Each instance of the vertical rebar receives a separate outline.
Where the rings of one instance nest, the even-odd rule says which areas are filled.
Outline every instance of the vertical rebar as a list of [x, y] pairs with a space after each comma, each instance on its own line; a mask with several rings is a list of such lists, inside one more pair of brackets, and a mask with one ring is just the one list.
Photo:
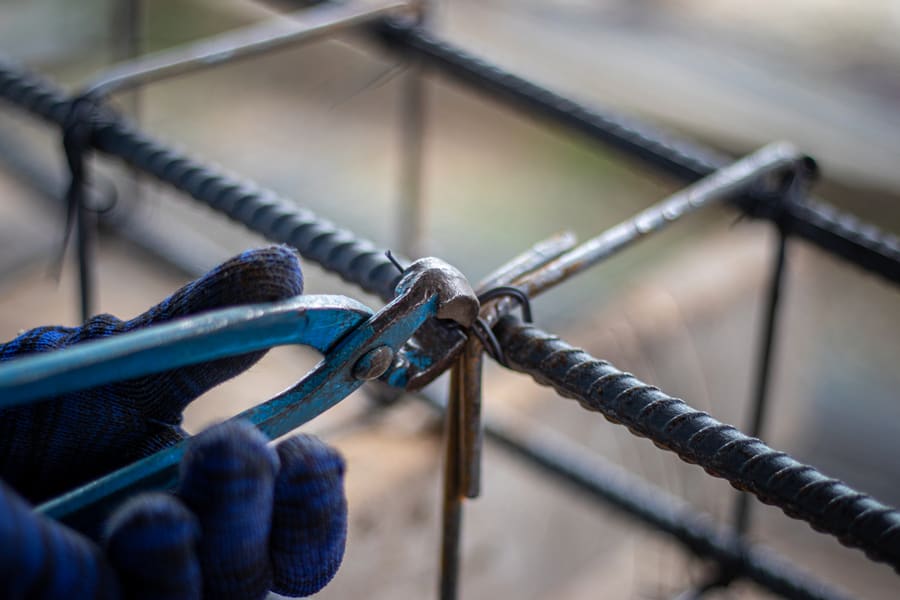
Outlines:
[[[785, 267], [787, 248], [787, 229], [778, 225], [777, 230], [776, 250], [772, 264], [770, 277], [766, 295], [765, 319], [763, 323], [757, 355], [753, 392], [751, 403], [751, 414], [746, 433], [752, 437], [758, 437], [762, 434], [766, 414], [776, 331], [778, 323], [778, 309], [785, 277]], [[726, 564], [721, 564], [717, 574], [707, 581], [679, 595], [677, 600], [684, 598], [701, 598], [708, 592], [716, 588], [728, 586], [739, 575]], [[734, 504], [732, 522], [735, 536], [742, 537], [750, 527], [752, 514], [752, 505], [750, 493], [739, 492]]]
[[[83, 173], [73, 185], [81, 188], [74, 191], [76, 198], [74, 234], [76, 238], [80, 313], [82, 321], [86, 321], [94, 314], [95, 296], [94, 264], [98, 223], [95, 216], [87, 206], [86, 201], [89, 191], [85, 175]], [[113, 6], [113, 13], [110, 22], [110, 41], [113, 61], [134, 57], [139, 51], [138, 32], [140, 25], [140, 0], [122, 0]], [[137, 194], [137, 184], [138, 170], [133, 168], [129, 186], [132, 197]], [[132, 113], [137, 116], [138, 101], [137, 91], [134, 91], [130, 102]], [[85, 157], [81, 155], [82, 170], [86, 170]]]
[[[425, 254], [424, 240], [423, 157], [426, 120], [425, 60], [420, 57], [411, 55], [404, 59], [407, 63], [407, 71], [403, 77], [401, 107], [401, 155], [397, 238], [401, 252], [410, 257], [414, 258]], [[425, 23], [428, 1], [422, 0], [416, 4], [415, 23], [420, 26]]]
[[80, 313], [82, 321], [86, 322], [94, 313], [94, 254], [96, 230], [96, 221], [93, 215], [89, 210], [84, 201], [84, 182], [82, 186], [76, 208], [76, 220], [75, 229], [77, 253]]
[[[140, 36], [142, 11], [141, 0], [118, 0], [114, 6], [110, 22], [111, 34], [110, 39], [112, 60], [116, 63], [135, 58], [141, 51], [141, 41]], [[136, 112], [138, 101], [139, 90], [134, 90], [131, 94], [129, 102], [129, 109], [132, 113]]]
[[480, 491], [480, 468], [482, 437], [481, 408], [481, 381], [483, 361], [483, 348], [476, 336], [470, 336], [466, 342], [465, 349], [451, 369], [449, 394], [445, 416], [445, 455], [443, 493], [441, 554], [439, 593], [440, 600], [453, 600], [458, 596], [459, 563], [463, 502], [464, 498], [476, 498]]
[[459, 564], [459, 551], [462, 516], [462, 504], [460, 462], [460, 443], [462, 432], [460, 416], [462, 399], [464, 358], [460, 357], [451, 369], [450, 376], [450, 387], [445, 415], [445, 445], [442, 511], [441, 546], [439, 584], [439, 600], [454, 600], [457, 596]]
[[[141, 0], [118, 0], [114, 6], [111, 22], [112, 33], [111, 40], [112, 50], [111, 54], [114, 63], [118, 63], [136, 58], [142, 51], [141, 29], [142, 25], [142, 5]], [[130, 91], [123, 100], [127, 112], [135, 124], [139, 125], [141, 121], [141, 98], [142, 88], [138, 87]], [[134, 203], [140, 202], [141, 189], [140, 184], [141, 173], [139, 169], [132, 167], [128, 169], [128, 177], [126, 182], [126, 196]]]
[[464, 363], [462, 378], [462, 401], [460, 407], [460, 493], [467, 498], [478, 498], [481, 487], [481, 457], [483, 437], [481, 379], [484, 355], [483, 348], [477, 337], [471, 335], [466, 343], [461, 359]]
[[[778, 309], [785, 277], [785, 268], [787, 249], [787, 233], [784, 227], [778, 227], [777, 246], [772, 268], [767, 294], [766, 313], [757, 357], [756, 374], [753, 394], [752, 411], [748, 432], [751, 437], [759, 437], [762, 433], [765, 421], [775, 340], [778, 322]], [[750, 525], [751, 513], [750, 495], [743, 491], [737, 498], [734, 511], [734, 524], [735, 532], [740, 535], [744, 534]]]

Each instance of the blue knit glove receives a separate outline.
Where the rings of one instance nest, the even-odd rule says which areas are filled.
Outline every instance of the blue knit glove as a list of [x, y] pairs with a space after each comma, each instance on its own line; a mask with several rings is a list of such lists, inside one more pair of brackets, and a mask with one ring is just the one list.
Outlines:
[[345, 543], [347, 516], [343, 485], [344, 463], [337, 453], [314, 437], [298, 435], [270, 448], [265, 437], [246, 422], [229, 422], [208, 429], [194, 438], [182, 463], [180, 485], [176, 494], [140, 493], [117, 509], [108, 522], [103, 548], [76, 531], [33, 512], [27, 502], [0, 482], [0, 595], [5, 598], [46, 600], [64, 598], [117, 600], [123, 599], [185, 600], [203, 598], [233, 600], [261, 599], [271, 590], [287, 596], [305, 596], [316, 592], [330, 581], [340, 565]]
[[[121, 507], [108, 522], [105, 550], [75, 531], [34, 514], [22, 496], [34, 502], [48, 498], [175, 443], [186, 436], [180, 426], [183, 408], [200, 394], [251, 366], [265, 353], [257, 352], [109, 385], [44, 402], [0, 411], [0, 475], [15, 491], [0, 483], [0, 589], [10, 598], [208, 598], [243, 599], [263, 597], [268, 590], [293, 596], [311, 594], [330, 581], [342, 559], [346, 529], [346, 504], [343, 492], [343, 462], [337, 453], [312, 437], [299, 436], [268, 448], [265, 437], [246, 423], [226, 423], [197, 435], [184, 458], [178, 495], [141, 494]], [[103, 337], [211, 309], [287, 298], [303, 292], [298, 257], [287, 247], [272, 247], [245, 253], [230, 260], [135, 319], [124, 321], [103, 314], [76, 328], [44, 327], [27, 332], [0, 347], [0, 361]]]

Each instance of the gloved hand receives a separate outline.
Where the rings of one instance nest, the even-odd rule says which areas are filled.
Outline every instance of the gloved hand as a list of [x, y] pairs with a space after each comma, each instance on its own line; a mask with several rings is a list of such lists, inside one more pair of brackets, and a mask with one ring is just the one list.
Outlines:
[[[288, 595], [309, 595], [325, 585], [335, 573], [342, 557], [346, 532], [346, 503], [343, 492], [343, 462], [337, 453], [312, 437], [296, 436], [271, 449], [262, 435], [245, 423], [226, 423], [197, 435], [183, 461], [178, 495], [141, 494], [120, 507], [108, 522], [104, 549], [79, 533], [31, 512], [28, 503], [9, 487], [0, 488], [0, 589], [12, 598], [250, 598], [260, 598], [269, 590]], [[0, 477], [33, 503], [76, 486], [175, 443], [186, 435], [180, 427], [182, 410], [198, 395], [251, 366], [265, 353], [257, 352], [109, 385], [39, 403], [0, 411]], [[0, 348], [0, 361], [100, 338], [216, 308], [284, 299], [302, 292], [302, 277], [296, 255], [284, 246], [246, 252], [220, 266], [135, 319], [124, 321], [103, 314], [76, 328], [44, 327], [28, 331]]]

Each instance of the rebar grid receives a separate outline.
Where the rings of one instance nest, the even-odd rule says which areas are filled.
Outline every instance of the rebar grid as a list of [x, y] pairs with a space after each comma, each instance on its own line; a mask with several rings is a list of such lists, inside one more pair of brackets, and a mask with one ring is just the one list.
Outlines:
[[[535, 328], [525, 327], [505, 317], [497, 330], [510, 363], [567, 396], [579, 398], [583, 405], [672, 451], [767, 502], [780, 506], [788, 515], [808, 521], [815, 529], [837, 536], [844, 544], [861, 548], [872, 558], [900, 569], [900, 516], [896, 511], [816, 471], [663, 393]], [[0, 60], [0, 97], [62, 128], [74, 119], [89, 129], [88, 144], [94, 149], [118, 157], [139, 171], [148, 173], [272, 240], [294, 245], [302, 255], [365, 290], [389, 299], [399, 276], [387, 258], [371, 244], [266, 189], [181, 154], [136, 129], [106, 107], [98, 104], [83, 112], [61, 89], [20, 67]], [[422, 28], [383, 19], [374, 26], [380, 37], [402, 52], [468, 84], [609, 145], [668, 174], [692, 182], [730, 163], [729, 157], [631, 120], [598, 112], [509, 73], [432, 36]], [[900, 284], [900, 244], [897, 239], [811, 198], [788, 201], [758, 189], [738, 199], [738, 206], [750, 215], [775, 221], [783, 233], [802, 237], [864, 269]], [[823, 597], [805, 582], [791, 582], [793, 591], [742, 572], [777, 592], [793, 597]], [[715, 559], [724, 567], [732, 559], [725, 551]], [[638, 507], [624, 503], [623, 508], [640, 516]], [[728, 544], [742, 542], [739, 531]], [[566, 476], [557, 464], [556, 473]]]

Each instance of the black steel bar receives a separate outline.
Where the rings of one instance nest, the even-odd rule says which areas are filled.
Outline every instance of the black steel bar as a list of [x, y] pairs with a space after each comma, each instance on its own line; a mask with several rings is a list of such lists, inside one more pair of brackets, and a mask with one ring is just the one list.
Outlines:
[[[716, 526], [713, 518], [698, 511], [682, 500], [611, 463], [602, 457], [587, 451], [545, 427], [535, 426], [522, 419], [495, 413], [483, 417], [485, 439], [495, 443], [540, 472], [653, 528], [668, 535], [696, 556], [713, 560], [718, 564], [728, 564], [743, 577], [787, 598], [807, 600], [846, 599], [848, 595], [814, 579], [791, 566], [771, 549], [748, 543], [730, 530]], [[415, 395], [437, 411], [443, 409], [444, 404], [427, 391]]]
[[[752, 437], [761, 436], [765, 420], [773, 359], [773, 355], [778, 319], [778, 310], [785, 277], [785, 267], [787, 251], [787, 234], [779, 228], [777, 245], [769, 284], [765, 318], [757, 360], [755, 383], [753, 392], [752, 413], [748, 431]], [[734, 515], [734, 526], [737, 533], [742, 534], [746, 532], [750, 523], [750, 496], [743, 492], [737, 497]]]
[[[271, 240], [293, 245], [306, 257], [367, 291], [389, 300], [400, 276], [381, 249], [284, 198], [247, 180], [241, 180], [174, 150], [134, 129], [114, 113], [103, 111], [93, 125], [91, 142], [96, 149], [117, 157], [235, 220]], [[0, 62], [0, 97], [58, 126], [63, 126], [74, 105], [59, 88], [24, 68], [7, 62]]]
[[79, 303], [81, 319], [85, 323], [94, 313], [95, 300], [94, 271], [94, 263], [97, 232], [95, 220], [84, 202], [80, 201], [75, 208], [77, 216], [75, 226], [75, 233], [77, 249], [78, 277]]
[[[751, 404], [751, 414], [746, 433], [755, 438], [762, 435], [767, 406], [768, 393], [778, 315], [778, 308], [785, 275], [785, 266], [787, 250], [787, 235], [783, 229], [778, 228], [775, 256], [772, 265], [771, 277], [767, 291], [766, 312], [761, 334], [756, 366], [756, 374]], [[737, 574], [724, 567], [703, 583], [679, 595], [677, 600], [699, 599], [712, 589], [728, 586]], [[736, 497], [733, 509], [733, 527], [737, 535], [743, 535], [749, 530], [752, 513], [751, 495], [741, 491]]]
[[69, 171], [69, 181], [65, 194], [67, 209], [67, 219], [62, 249], [64, 254], [70, 234], [74, 233], [76, 246], [76, 258], [78, 269], [78, 290], [80, 314], [83, 321], [87, 321], [94, 312], [94, 258], [93, 253], [96, 236], [96, 227], [86, 203], [86, 199], [90, 172], [87, 163], [88, 156], [92, 151], [90, 144], [90, 128], [92, 121], [92, 107], [80, 99], [76, 99], [73, 103], [70, 111], [63, 126], [62, 145]]
[[610, 421], [627, 426], [632, 433], [651, 439], [658, 447], [672, 451], [687, 462], [697, 464], [712, 475], [726, 479], [736, 488], [751, 492], [762, 501], [779, 507], [789, 516], [806, 521], [816, 530], [833, 535], [845, 545], [861, 549], [873, 560], [887, 563], [900, 573], [900, 512], [821, 473], [813, 467], [801, 463], [728, 425], [724, 424], [626, 373], [571, 346], [557, 337], [508, 316], [500, 320], [495, 330], [511, 368], [531, 375], [539, 383], [552, 386], [562, 396], [577, 399], [584, 409], [599, 412]]
[[[376, 30], [380, 38], [396, 49], [422, 57], [441, 72], [479, 91], [607, 145], [667, 174], [688, 181], [699, 179], [733, 161], [723, 153], [693, 143], [636, 120], [585, 106], [511, 73], [421, 29], [394, 21], [386, 20], [377, 23]], [[900, 283], [900, 240], [816, 200], [810, 199], [781, 208], [777, 198], [751, 192], [738, 200], [738, 205], [749, 215], [785, 221], [791, 232], [858, 266], [878, 274], [895, 283]]]

